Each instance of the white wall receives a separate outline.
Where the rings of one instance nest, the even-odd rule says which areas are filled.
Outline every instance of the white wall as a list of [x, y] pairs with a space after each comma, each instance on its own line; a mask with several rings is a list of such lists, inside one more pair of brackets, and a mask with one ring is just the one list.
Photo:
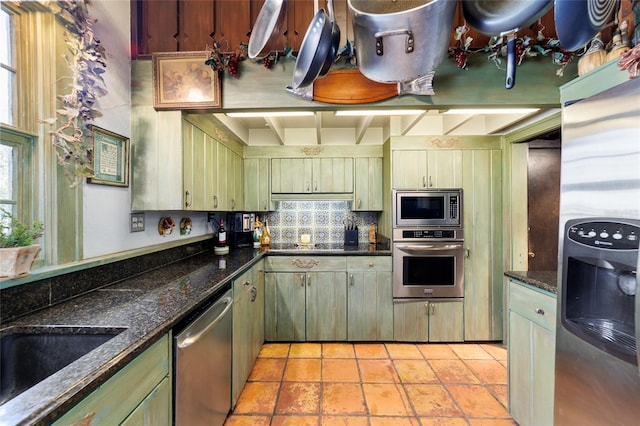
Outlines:
[[[129, 233], [130, 201], [130, 188], [126, 188], [83, 183], [83, 227], [84, 259], [163, 243], [188, 237], [181, 236], [177, 225], [172, 234], [164, 237], [159, 235], [157, 227], [160, 218], [164, 216], [172, 216], [178, 225], [182, 217], [188, 216], [193, 220], [192, 236], [204, 235], [211, 232], [205, 213], [169, 212], [145, 212], [145, 232]], [[130, 4], [129, 0], [94, 0], [89, 7], [89, 14], [98, 20], [94, 26], [96, 35], [106, 50], [107, 58], [107, 65], [104, 77], [109, 94], [100, 98], [98, 107], [104, 115], [94, 120], [97, 126], [127, 137], [131, 134], [131, 113]]]

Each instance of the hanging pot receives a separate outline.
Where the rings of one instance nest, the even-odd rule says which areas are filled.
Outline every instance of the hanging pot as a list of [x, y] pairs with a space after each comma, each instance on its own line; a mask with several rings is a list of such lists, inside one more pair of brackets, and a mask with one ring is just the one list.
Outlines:
[[319, 9], [315, 14], [306, 32], [296, 59], [292, 80], [292, 87], [296, 89], [310, 85], [318, 76], [331, 49], [331, 25], [327, 15], [323, 9]]
[[473, 28], [482, 33], [489, 35], [507, 36], [507, 65], [505, 87], [510, 90], [515, 84], [516, 68], [516, 33], [520, 28], [529, 26], [550, 10], [554, 3], [550, 0], [507, 0], [503, 1], [489, 0], [467, 0], [462, 2], [462, 10], [467, 23]]
[[614, 13], [618, 8], [619, 4], [619, 0], [554, 0], [554, 16], [556, 31], [559, 40], [562, 47], [569, 51], [574, 51], [582, 48], [599, 32], [611, 21]]
[[247, 53], [249, 58], [260, 58], [266, 56], [276, 48], [278, 40], [282, 33], [282, 29], [286, 16], [288, 0], [265, 0], [254, 25], [249, 40]]
[[447, 54], [454, 14], [457, 1], [451, 0], [347, 0], [352, 19], [356, 50], [356, 57], [360, 71], [369, 79], [383, 83], [412, 81], [431, 72], [440, 64]]

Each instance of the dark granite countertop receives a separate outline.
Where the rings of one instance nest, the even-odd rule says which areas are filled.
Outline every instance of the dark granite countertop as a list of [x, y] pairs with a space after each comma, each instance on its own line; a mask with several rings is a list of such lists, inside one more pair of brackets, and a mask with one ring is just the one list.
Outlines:
[[0, 335], [40, 329], [53, 326], [88, 328], [120, 328], [125, 329], [106, 343], [19, 395], [0, 406], [0, 425], [37, 424], [48, 424], [68, 410], [175, 326], [192, 311], [223, 289], [238, 275], [249, 268], [265, 255], [290, 255], [295, 254], [324, 255], [390, 255], [391, 251], [369, 244], [346, 249], [341, 246], [304, 248], [277, 246], [267, 249], [250, 249], [232, 250], [230, 254], [219, 256], [209, 252], [191, 257], [119, 282], [3, 324], [0, 330]]
[[557, 293], [557, 287], [558, 275], [557, 271], [507, 271], [503, 274], [509, 277], [514, 278], [525, 283], [546, 291], [555, 294]]

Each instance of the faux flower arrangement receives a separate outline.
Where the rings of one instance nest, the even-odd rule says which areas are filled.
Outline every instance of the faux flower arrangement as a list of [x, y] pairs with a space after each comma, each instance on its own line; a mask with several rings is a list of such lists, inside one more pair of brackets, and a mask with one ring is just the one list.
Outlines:
[[[516, 42], [516, 64], [519, 65], [528, 57], [545, 56], [551, 56], [553, 63], [559, 66], [556, 75], [562, 76], [565, 68], [575, 54], [565, 50], [557, 39], [550, 39], [543, 34], [544, 26], [538, 29], [537, 35], [535, 40], [528, 36], [518, 38]], [[487, 59], [494, 62], [499, 69], [502, 63], [502, 59], [506, 54], [506, 45], [501, 36], [495, 36], [490, 38], [488, 43], [485, 47], [479, 48], [470, 48], [473, 38], [467, 35], [469, 28], [465, 26], [458, 26], [455, 31], [455, 38], [458, 45], [454, 48], [449, 48], [449, 55], [455, 61], [458, 68], [467, 69], [467, 60], [468, 54], [473, 54], [480, 53], [487, 54]]]
[[59, 97], [62, 106], [56, 110], [57, 117], [49, 118], [42, 121], [59, 127], [50, 132], [59, 163], [73, 187], [77, 186], [84, 177], [93, 177], [93, 143], [89, 126], [93, 119], [102, 115], [96, 105], [97, 99], [107, 93], [103, 76], [106, 66], [106, 57], [104, 49], [95, 35], [93, 27], [97, 19], [90, 17], [88, 11], [89, 0], [63, 0], [50, 3], [51, 11], [63, 20], [65, 28], [64, 39], [71, 55], [63, 57], [72, 73], [69, 77], [68, 93]]

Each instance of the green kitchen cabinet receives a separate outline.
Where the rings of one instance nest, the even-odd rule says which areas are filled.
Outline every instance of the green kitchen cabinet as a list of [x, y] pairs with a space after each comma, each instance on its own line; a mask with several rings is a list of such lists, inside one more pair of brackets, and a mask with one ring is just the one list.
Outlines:
[[325, 158], [272, 158], [271, 163], [271, 193], [276, 194], [294, 194], [353, 193], [354, 179], [353, 172], [353, 158], [329, 157]]
[[347, 337], [347, 296], [346, 261], [345, 257], [278, 256], [265, 258], [265, 341], [345, 341]]
[[493, 341], [502, 339], [503, 321], [503, 273], [502, 228], [502, 163], [500, 150], [475, 149], [463, 151], [463, 216], [465, 240], [464, 279], [464, 323], [465, 341]]
[[355, 186], [353, 203], [352, 208], [353, 211], [380, 211], [383, 209], [382, 158], [374, 158], [359, 157], [354, 159], [355, 165]]
[[259, 212], [264, 212], [273, 210], [271, 203], [270, 178], [270, 160], [267, 158], [248, 158], [244, 160], [244, 209], [248, 211]]
[[241, 211], [245, 209], [244, 204], [244, 162], [242, 156], [230, 150], [230, 155], [229, 162], [231, 169], [229, 172], [233, 178], [228, 182], [229, 188], [229, 197], [230, 211]]
[[124, 421], [120, 426], [138, 426], [142, 425], [149, 426], [169, 426], [171, 422], [170, 414], [168, 417], [166, 403], [172, 399], [172, 392], [170, 378], [164, 378], [156, 387], [145, 399]]
[[232, 389], [231, 406], [234, 407], [248, 378], [264, 340], [264, 276], [262, 260], [261, 262], [235, 279], [233, 283], [234, 304], [233, 309], [232, 372]]
[[347, 272], [348, 278], [347, 299], [348, 303], [347, 310], [347, 337], [349, 341], [393, 341], [393, 319], [394, 311], [392, 289], [392, 261], [390, 256], [354, 256], [347, 258]]
[[138, 356], [56, 421], [54, 425], [67, 425], [82, 422], [93, 424], [131, 424], [152, 426], [159, 425], [170, 425], [172, 421], [171, 368], [171, 339], [168, 333]]
[[510, 278], [508, 282], [508, 317], [509, 327], [508, 354], [508, 376], [509, 410], [514, 420], [520, 425], [553, 425], [555, 345], [556, 296]]
[[394, 340], [408, 342], [459, 342], [464, 340], [463, 300], [450, 300], [446, 301], [421, 301], [393, 302]]
[[462, 186], [462, 150], [394, 150], [392, 154], [392, 189], [416, 190], [434, 188], [456, 188]]

